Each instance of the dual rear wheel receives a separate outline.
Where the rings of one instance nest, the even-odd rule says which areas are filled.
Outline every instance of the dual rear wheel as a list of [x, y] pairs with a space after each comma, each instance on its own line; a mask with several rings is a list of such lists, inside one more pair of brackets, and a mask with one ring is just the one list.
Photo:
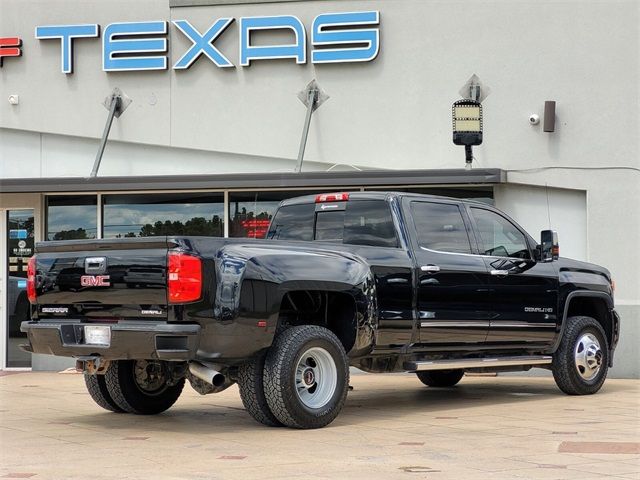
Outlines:
[[178, 399], [182, 391], [185, 382], [184, 378], [173, 380], [165, 364], [161, 361], [149, 360], [121, 360], [112, 362], [104, 375], [84, 375], [86, 387], [91, 397], [98, 405], [107, 410], [118, 413], [126, 412], [145, 415], [158, 414], [170, 408]]
[[324, 427], [335, 419], [345, 403], [349, 384], [349, 367], [345, 350], [339, 339], [328, 329], [318, 326], [305, 325], [290, 328], [281, 333], [267, 353], [263, 353], [241, 368], [238, 377], [238, 383], [242, 400], [246, 409], [258, 422], [271, 426], [278, 426], [282, 425], [294, 428], [307, 429]]

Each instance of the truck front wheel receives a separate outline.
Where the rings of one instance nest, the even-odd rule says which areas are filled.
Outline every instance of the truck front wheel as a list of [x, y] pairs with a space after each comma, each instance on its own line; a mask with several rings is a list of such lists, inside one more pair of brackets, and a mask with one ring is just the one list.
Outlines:
[[439, 371], [429, 371], [415, 372], [420, 381], [427, 386], [432, 387], [453, 387], [461, 380], [464, 374], [464, 370], [443, 370]]
[[121, 360], [112, 362], [105, 375], [107, 390], [112, 399], [119, 408], [128, 413], [147, 415], [160, 413], [171, 407], [178, 399], [182, 391], [185, 381], [183, 377], [176, 381], [171, 380], [168, 370], [162, 362], [154, 360]]
[[328, 329], [317, 326], [306, 325], [289, 328], [278, 336], [266, 357], [264, 373], [264, 386], [265, 394], [270, 410], [281, 423], [292, 428], [308, 429], [324, 427], [333, 421], [340, 412], [346, 400], [349, 382], [349, 367], [346, 353], [339, 339]]
[[566, 327], [557, 351], [553, 354], [552, 372], [557, 385], [564, 392], [570, 395], [583, 395], [596, 393], [602, 387], [607, 375], [609, 359], [607, 339], [602, 326], [593, 318], [585, 316], [574, 316], [566, 319]]

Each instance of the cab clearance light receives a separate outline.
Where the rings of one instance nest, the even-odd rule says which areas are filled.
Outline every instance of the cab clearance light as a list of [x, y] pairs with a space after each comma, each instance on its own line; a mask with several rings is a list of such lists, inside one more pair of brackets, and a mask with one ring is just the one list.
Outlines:
[[37, 302], [36, 283], [36, 257], [32, 256], [28, 261], [27, 276], [27, 293], [28, 299], [31, 304], [35, 304]]
[[342, 201], [349, 201], [349, 193], [333, 193], [331, 194], [321, 194], [316, 196], [315, 203], [335, 202]]
[[168, 300], [170, 304], [176, 304], [192, 302], [200, 299], [202, 294], [202, 266], [200, 258], [187, 254], [179, 252], [168, 252]]

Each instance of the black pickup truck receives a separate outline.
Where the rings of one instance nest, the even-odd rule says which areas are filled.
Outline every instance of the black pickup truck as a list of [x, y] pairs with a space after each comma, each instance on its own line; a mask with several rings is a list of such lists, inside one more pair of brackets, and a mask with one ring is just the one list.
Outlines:
[[418, 379], [429, 387], [453, 387], [466, 372], [523, 371], [533, 367], [550, 368], [560, 389], [573, 396], [598, 392], [611, 365], [619, 334], [619, 318], [614, 309], [613, 282], [607, 269], [592, 264], [559, 258], [555, 232], [542, 231], [540, 244], [503, 213], [485, 204], [431, 196], [399, 193], [357, 192], [302, 197], [281, 202], [264, 240], [176, 236], [39, 243], [29, 266], [27, 290], [31, 305], [31, 319], [20, 327], [28, 336], [27, 351], [76, 358], [92, 398], [106, 410], [155, 415], [174, 405], [187, 379], [199, 394], [216, 393], [237, 382], [245, 409], [263, 425], [315, 428], [327, 425], [337, 417], [347, 397], [350, 365], [368, 372], [416, 372]]

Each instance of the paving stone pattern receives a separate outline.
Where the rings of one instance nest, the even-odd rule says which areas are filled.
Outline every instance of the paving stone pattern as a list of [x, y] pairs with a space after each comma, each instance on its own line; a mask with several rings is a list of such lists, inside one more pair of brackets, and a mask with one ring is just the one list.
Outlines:
[[576, 398], [562, 394], [550, 378], [500, 377], [496, 378], [466, 377], [453, 389], [428, 389], [413, 375], [353, 375], [345, 409], [335, 422], [325, 429], [306, 431], [265, 427], [256, 423], [243, 411], [236, 386], [218, 395], [202, 397], [187, 386], [174, 408], [156, 417], [108, 413], [93, 403], [86, 392], [82, 376], [39, 372], [0, 376], [0, 478], [46, 479], [198, 479], [377, 479], [478, 480], [525, 479], [640, 479], [640, 382], [636, 380], [608, 380], [600, 394]]

